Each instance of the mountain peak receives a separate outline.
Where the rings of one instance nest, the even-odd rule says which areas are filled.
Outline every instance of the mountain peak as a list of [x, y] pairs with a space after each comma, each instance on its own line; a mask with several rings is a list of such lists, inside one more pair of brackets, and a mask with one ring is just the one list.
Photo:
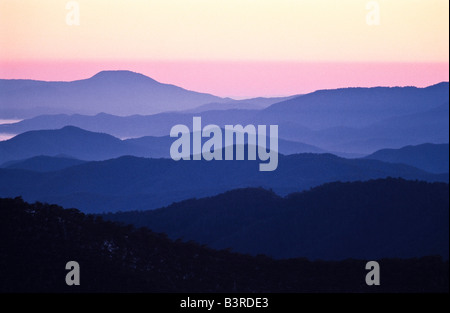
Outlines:
[[[59, 129], [59, 131], [72, 132], [90, 132], [88, 131], [87, 131], [78, 127], [72, 125], [69, 125], [65, 126]], [[54, 130], [57, 131], [58, 131], [58, 129]]]
[[155, 80], [149, 77], [139, 73], [130, 71], [128, 70], [105, 70], [96, 74], [89, 79], [94, 80], [131, 80], [135, 82], [136, 81], [141, 80], [157, 82]]

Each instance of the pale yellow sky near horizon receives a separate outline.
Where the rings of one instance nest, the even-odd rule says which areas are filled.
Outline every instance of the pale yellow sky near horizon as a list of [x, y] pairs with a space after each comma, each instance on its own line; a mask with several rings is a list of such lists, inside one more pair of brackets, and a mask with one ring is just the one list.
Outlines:
[[247, 61], [347, 62], [449, 62], [449, 0], [378, 0], [380, 11], [380, 25], [367, 26], [366, 19], [369, 10], [365, 6], [371, 1], [361, 0], [131, 0], [79, 0], [79, 26], [66, 24], [67, 9], [65, 0], [0, 0], [0, 61], [43, 60], [234, 60]]

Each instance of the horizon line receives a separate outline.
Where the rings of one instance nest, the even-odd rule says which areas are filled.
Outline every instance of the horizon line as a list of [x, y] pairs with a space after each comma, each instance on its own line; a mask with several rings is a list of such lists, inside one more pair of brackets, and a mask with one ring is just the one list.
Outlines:
[[298, 62], [236, 62], [232, 61], [222, 62], [199, 61], [193, 62], [174, 61], [170, 62], [95, 62], [91, 61], [77, 62], [40, 62], [26, 61], [19, 63], [11, 63], [3, 64], [0, 60], [0, 80], [28, 80], [48, 82], [71, 82], [89, 79], [102, 72], [109, 71], [127, 71], [143, 75], [163, 84], [175, 85], [187, 90], [215, 95], [223, 98], [242, 99], [248, 99], [258, 97], [284, 97], [310, 93], [314, 91], [347, 88], [402, 87], [410, 87], [425, 88], [443, 82], [449, 82], [449, 71], [448, 62], [425, 62], [420, 63], [402, 62], [319, 62], [310, 63]]
[[[365, 89], [376, 88], [417, 88], [421, 89], [426, 88], [445, 83], [450, 83], [450, 80], [444, 80], [442, 81], [438, 81], [425, 86], [409, 85], [383, 85], [361, 86], [350, 86], [334, 88], [321, 88], [305, 93], [284, 94], [280, 95], [262, 96], [250, 97], [232, 96], [220, 97], [223, 98], [229, 98], [233, 100], [242, 100], [258, 98], [268, 98], [287, 97], [291, 97], [300, 96], [312, 93], [319, 91], [334, 90], [345, 89], [356, 89], [361, 88]], [[151, 79], [160, 84], [173, 86], [178, 87], [192, 92], [205, 93], [185, 88], [169, 82], [161, 82], [154, 78], [143, 73], [125, 69], [118, 69], [110, 70], [106, 69], [98, 72], [93, 75], [83, 78], [79, 79], [67, 80], [45, 80], [29, 78], [4, 78], [0, 77], [0, 80], [21, 80], [41, 82], [50, 83], [70, 83], [80, 81], [88, 80], [93, 78], [101, 73], [108, 72], [127, 72], [132, 73], [136, 75], [141, 75], [147, 78]], [[217, 95], [209, 93], [214, 96]]]

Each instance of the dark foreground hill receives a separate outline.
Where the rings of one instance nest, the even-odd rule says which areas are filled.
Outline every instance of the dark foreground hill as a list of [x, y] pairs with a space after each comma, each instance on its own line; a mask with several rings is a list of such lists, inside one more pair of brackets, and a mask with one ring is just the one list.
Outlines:
[[437, 254], [449, 259], [449, 185], [441, 183], [429, 183], [388, 178], [364, 182], [342, 183], [331, 183], [300, 193], [291, 194], [283, 198], [272, 192], [262, 189], [243, 189], [231, 191], [213, 197], [183, 201], [162, 209], [140, 212], [128, 212], [104, 215], [108, 219], [147, 227], [155, 231], [167, 233], [173, 239], [193, 240], [217, 249], [230, 248], [234, 251], [255, 255], [263, 254], [278, 258], [306, 257], [310, 259], [341, 260], [348, 258], [375, 259], [386, 257], [410, 258]]
[[[426, 257], [418, 259], [378, 259], [381, 270], [381, 286], [370, 286], [365, 285], [365, 260], [349, 260], [338, 262], [311, 262], [305, 259], [275, 261], [264, 256], [254, 257], [209, 249], [193, 243], [173, 242], [165, 236], [144, 228], [138, 229], [104, 221], [97, 217], [82, 214], [76, 210], [64, 210], [56, 205], [32, 204], [24, 203], [20, 198], [12, 199], [0, 199], [0, 292], [7, 292], [448, 292], [449, 264], [438, 257]], [[80, 286], [70, 286], [65, 285], [66, 262], [74, 260], [80, 264]]]

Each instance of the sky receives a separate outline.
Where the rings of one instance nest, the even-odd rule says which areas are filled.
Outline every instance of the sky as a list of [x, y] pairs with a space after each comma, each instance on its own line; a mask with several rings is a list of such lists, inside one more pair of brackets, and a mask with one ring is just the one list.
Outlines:
[[56, 0], [0, 0], [0, 78], [18, 78], [67, 81], [87, 78], [102, 70], [127, 69], [144, 74], [162, 82], [175, 84], [188, 89], [238, 98], [258, 96], [278, 96], [304, 93], [319, 89], [361, 86], [425, 86], [449, 80], [449, 0], [443, 0], [170, 0], [80, 0], [76, 1]]

